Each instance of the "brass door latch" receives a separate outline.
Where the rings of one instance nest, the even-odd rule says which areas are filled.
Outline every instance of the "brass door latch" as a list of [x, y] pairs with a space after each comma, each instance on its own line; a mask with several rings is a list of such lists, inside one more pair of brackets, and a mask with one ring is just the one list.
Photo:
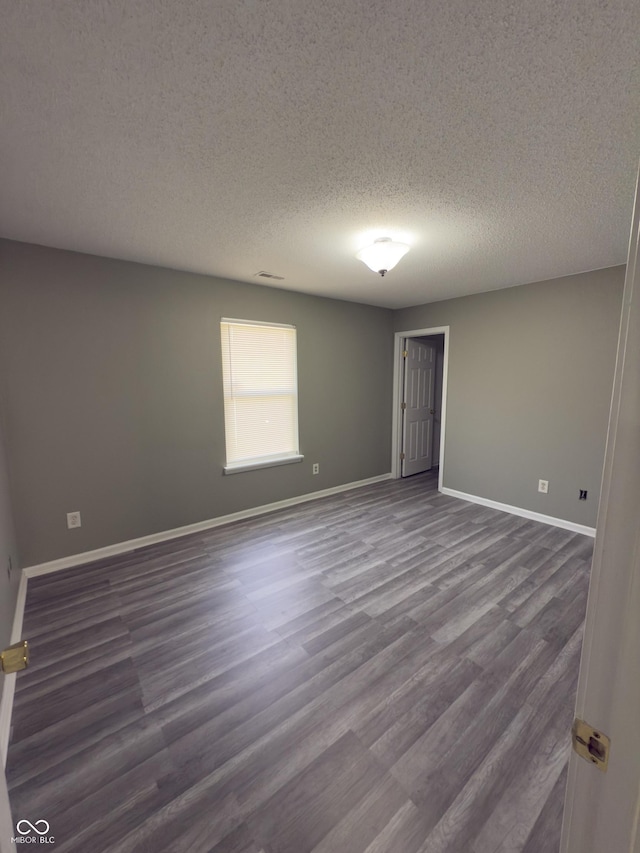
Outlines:
[[576, 717], [572, 729], [572, 743], [575, 752], [583, 758], [596, 766], [605, 773], [609, 759], [610, 745], [609, 737]]
[[24, 640], [9, 647], [0, 653], [0, 667], [5, 674], [14, 673], [26, 669], [29, 663], [29, 653], [28, 642]]

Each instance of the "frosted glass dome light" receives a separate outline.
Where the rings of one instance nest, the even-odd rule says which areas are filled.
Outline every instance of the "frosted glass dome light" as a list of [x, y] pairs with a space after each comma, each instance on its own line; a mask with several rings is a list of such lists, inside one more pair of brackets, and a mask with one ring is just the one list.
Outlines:
[[357, 258], [365, 263], [372, 271], [377, 272], [382, 276], [387, 272], [395, 267], [402, 257], [408, 252], [410, 247], [406, 244], [394, 241], [387, 237], [383, 237], [375, 240], [373, 244], [362, 249], [356, 255]]

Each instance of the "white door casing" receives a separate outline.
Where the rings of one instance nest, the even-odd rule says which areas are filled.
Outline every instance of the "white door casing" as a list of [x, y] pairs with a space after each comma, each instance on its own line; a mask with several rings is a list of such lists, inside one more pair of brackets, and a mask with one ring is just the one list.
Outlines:
[[639, 261], [640, 207], [637, 188], [623, 299], [620, 332], [591, 579], [575, 715], [601, 730], [612, 739], [607, 774], [573, 754], [570, 763], [561, 848], [562, 853], [638, 853], [640, 849], [640, 527], [640, 304], [640, 268]]
[[[5, 675], [0, 672], [0, 686], [2, 690], [0, 701], [0, 853], [8, 853], [17, 849], [16, 845], [11, 842], [14, 832], [5, 774], [5, 767], [7, 755], [11, 716], [16, 680], [16, 673]], [[10, 639], [11, 644], [19, 642], [22, 638], [23, 620], [27, 589], [27, 576], [22, 571]]]
[[404, 455], [402, 462], [402, 477], [408, 476], [428, 470], [432, 468], [436, 361], [437, 348], [434, 342], [406, 338], [405, 343], [405, 350], [407, 354], [404, 360], [403, 431], [402, 451]]
[[438, 491], [443, 490], [446, 461], [446, 447], [447, 399], [450, 326], [439, 326], [399, 331], [394, 332], [394, 353], [392, 407], [392, 431], [390, 467], [392, 478], [397, 479], [402, 476], [402, 463], [401, 459], [402, 443], [403, 412], [401, 407], [404, 395], [404, 361], [402, 353], [405, 349], [405, 339], [442, 335], [444, 340], [444, 348], [442, 370], [442, 389], [441, 408], [439, 413], [440, 427], [440, 445], [438, 461], [439, 468], [438, 479]]

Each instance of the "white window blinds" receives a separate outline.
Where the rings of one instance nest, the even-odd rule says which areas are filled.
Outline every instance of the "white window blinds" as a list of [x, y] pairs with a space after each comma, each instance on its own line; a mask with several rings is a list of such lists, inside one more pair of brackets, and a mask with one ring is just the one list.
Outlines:
[[221, 332], [227, 466], [268, 462], [298, 456], [297, 368], [296, 359], [296, 327], [237, 320], [222, 319]]

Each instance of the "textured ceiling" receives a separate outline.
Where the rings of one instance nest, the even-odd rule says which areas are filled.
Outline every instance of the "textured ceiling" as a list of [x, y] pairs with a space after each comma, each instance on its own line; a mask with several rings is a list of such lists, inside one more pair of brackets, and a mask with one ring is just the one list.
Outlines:
[[[0, 0], [0, 235], [14, 239], [250, 281], [259, 269], [285, 276], [280, 287], [393, 307], [403, 306], [625, 263], [640, 143], [640, 4], [635, 0], [440, 0], [152, 0]], [[413, 249], [383, 280], [353, 257], [370, 236], [404, 236]]]

